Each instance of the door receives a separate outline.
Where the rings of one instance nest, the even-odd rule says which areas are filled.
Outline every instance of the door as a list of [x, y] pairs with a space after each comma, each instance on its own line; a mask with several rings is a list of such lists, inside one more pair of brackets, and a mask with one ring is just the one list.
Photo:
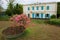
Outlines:
[[50, 18], [50, 14], [46, 14], [45, 16], [46, 18]]
[[30, 18], [30, 14], [28, 14], [28, 18]]
[[43, 14], [41, 14], [41, 18], [43, 18]]
[[32, 18], [34, 18], [34, 12], [32, 15]]
[[36, 18], [39, 18], [39, 13], [37, 13], [36, 16]]

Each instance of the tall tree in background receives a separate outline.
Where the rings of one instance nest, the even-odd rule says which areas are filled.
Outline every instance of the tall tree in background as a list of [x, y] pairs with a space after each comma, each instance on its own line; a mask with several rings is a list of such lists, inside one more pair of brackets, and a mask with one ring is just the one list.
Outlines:
[[10, 2], [6, 11], [6, 14], [9, 16], [13, 15], [13, 4], [11, 3]]
[[0, 12], [2, 12], [3, 8], [4, 7], [0, 6]]
[[20, 4], [21, 5], [17, 4], [14, 6], [14, 14], [19, 14], [23, 13], [23, 6]]
[[57, 5], [57, 18], [59, 18], [60, 16], [60, 2], [58, 2]]
[[19, 6], [18, 2], [15, 6], [13, 3], [14, 1], [15, 0], [11, 1], [7, 4], [9, 4], [7, 9], [6, 12], [7, 15], [11, 16], [15, 14], [19, 14], [23, 13], [23, 6], [20, 4]]
[[13, 5], [14, 7], [13, 2], [16, 0], [7, 0], [5, 1], [9, 4], [8, 5], [7, 9], [5, 13], [9, 16], [13, 15]]
[[2, 4], [3, 4], [2, 0], [0, 0], [0, 13], [1, 13], [3, 9]]

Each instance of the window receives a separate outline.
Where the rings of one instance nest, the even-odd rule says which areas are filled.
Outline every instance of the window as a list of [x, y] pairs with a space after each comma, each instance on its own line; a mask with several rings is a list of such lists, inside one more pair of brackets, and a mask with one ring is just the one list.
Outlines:
[[37, 5], [36, 10], [39, 10], [39, 7]]
[[28, 17], [30, 17], [30, 14], [28, 14]]
[[41, 6], [41, 10], [45, 9], [44, 8], [44, 6]]
[[34, 6], [33, 5], [32, 10], [34, 10]]
[[42, 12], [41, 14], [41, 18], [43, 18], [44, 14]]
[[32, 14], [32, 18], [34, 18], [35, 14], [33, 12]]
[[39, 17], [39, 14], [36, 14], [36, 17]]
[[47, 10], [49, 10], [49, 6], [47, 6]]
[[49, 14], [46, 14], [45, 17], [49, 17]]
[[28, 7], [28, 10], [30, 10], [30, 7]]

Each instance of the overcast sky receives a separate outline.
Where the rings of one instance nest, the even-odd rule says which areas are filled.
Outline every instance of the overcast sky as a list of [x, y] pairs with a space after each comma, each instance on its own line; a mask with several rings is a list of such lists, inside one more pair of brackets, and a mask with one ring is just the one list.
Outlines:
[[[15, 3], [24, 4], [29, 4], [39, 2], [39, 3], [42, 2], [60, 2], [60, 0], [15, 0]], [[2, 6], [6, 9], [7, 7], [7, 2], [4, 0], [2, 0], [3, 4]], [[0, 0], [0, 4], [1, 2], [1, 0]]]

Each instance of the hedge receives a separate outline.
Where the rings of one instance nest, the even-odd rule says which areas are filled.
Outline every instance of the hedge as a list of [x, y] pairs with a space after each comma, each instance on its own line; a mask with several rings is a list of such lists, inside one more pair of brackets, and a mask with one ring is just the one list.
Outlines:
[[8, 21], [10, 17], [7, 15], [2, 15], [4, 16], [0, 16], [0, 21]]
[[51, 19], [47, 22], [50, 24], [56, 25], [60, 25], [60, 19]]

